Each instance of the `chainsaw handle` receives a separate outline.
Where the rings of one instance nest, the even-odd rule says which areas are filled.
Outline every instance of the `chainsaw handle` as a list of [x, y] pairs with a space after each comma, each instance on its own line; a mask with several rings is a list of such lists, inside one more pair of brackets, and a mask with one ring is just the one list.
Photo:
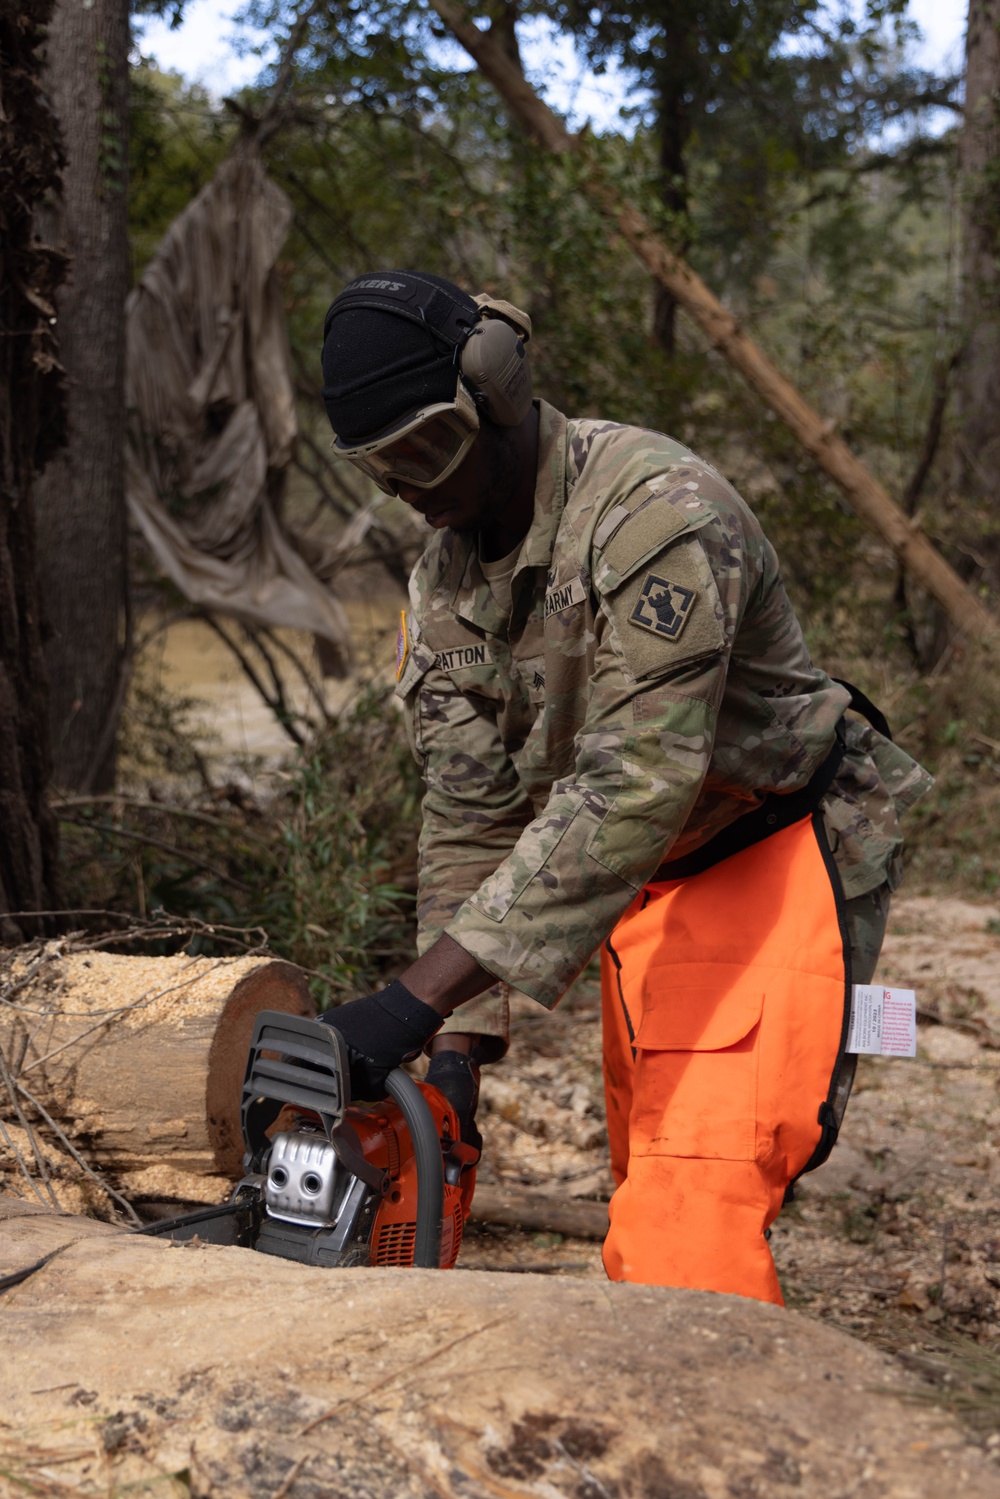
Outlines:
[[400, 1108], [409, 1131], [413, 1145], [417, 1177], [416, 1226], [413, 1267], [440, 1268], [441, 1228], [444, 1205], [444, 1171], [441, 1147], [433, 1117], [420, 1088], [402, 1068], [395, 1068], [389, 1073], [386, 1086], [388, 1094]]

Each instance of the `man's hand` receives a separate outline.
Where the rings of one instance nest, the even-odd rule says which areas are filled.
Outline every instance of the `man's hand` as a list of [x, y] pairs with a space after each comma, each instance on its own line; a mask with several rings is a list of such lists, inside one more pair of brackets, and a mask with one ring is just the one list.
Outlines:
[[339, 1030], [347, 1044], [352, 1098], [378, 1102], [385, 1097], [387, 1075], [402, 1062], [414, 1059], [439, 1028], [443, 1018], [442, 1014], [418, 998], [399, 980], [395, 980], [380, 992], [350, 1001], [320, 1015], [319, 1019]]
[[[488, 989], [496, 980], [447, 935], [442, 935], [434, 945], [383, 991], [348, 1002], [319, 1016], [321, 1020], [337, 1028], [345, 1038], [349, 1054], [352, 1096], [371, 1102], [383, 1099], [387, 1074], [402, 1062], [416, 1057], [450, 1014], [459, 1005]], [[449, 1036], [441, 1038], [440, 1047], [467, 1051], [473, 1038]]]
[[459, 1122], [461, 1142], [482, 1151], [482, 1137], [475, 1123], [475, 1117], [479, 1094], [480, 1070], [470, 1057], [454, 1049], [437, 1050], [432, 1058], [426, 1076], [426, 1082], [437, 1087], [455, 1110]]

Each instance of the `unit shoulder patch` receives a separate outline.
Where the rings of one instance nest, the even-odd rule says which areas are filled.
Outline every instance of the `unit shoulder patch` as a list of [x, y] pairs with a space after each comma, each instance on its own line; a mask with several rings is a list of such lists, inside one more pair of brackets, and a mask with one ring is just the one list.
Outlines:
[[399, 628], [397, 633], [395, 649], [395, 680], [399, 681], [405, 668], [409, 653], [409, 635], [406, 611], [401, 611]]
[[648, 573], [645, 578], [629, 617], [629, 623], [673, 641], [679, 637], [694, 607], [697, 596], [693, 590], [672, 582], [654, 573]]

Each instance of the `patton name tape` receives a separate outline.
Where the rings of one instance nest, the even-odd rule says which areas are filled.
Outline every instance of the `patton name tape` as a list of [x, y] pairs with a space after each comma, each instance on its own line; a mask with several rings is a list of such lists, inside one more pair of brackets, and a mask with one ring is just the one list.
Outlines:
[[913, 990], [875, 986], [853, 985], [851, 1013], [846, 1051], [857, 1054], [905, 1057], [916, 1057], [916, 996]]

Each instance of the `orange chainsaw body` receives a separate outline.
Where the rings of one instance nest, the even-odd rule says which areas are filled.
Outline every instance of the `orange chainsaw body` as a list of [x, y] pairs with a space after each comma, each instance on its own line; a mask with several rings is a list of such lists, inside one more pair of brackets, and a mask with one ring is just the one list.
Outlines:
[[[371, 1105], [351, 1105], [344, 1118], [357, 1133], [364, 1157], [391, 1176], [391, 1188], [376, 1211], [370, 1239], [370, 1261], [373, 1266], [412, 1266], [416, 1224], [417, 1174], [413, 1147], [399, 1107], [390, 1099]], [[476, 1151], [460, 1143], [456, 1112], [437, 1088], [423, 1082], [418, 1084], [434, 1119], [445, 1160], [444, 1207], [441, 1234], [441, 1268], [452, 1268], [457, 1258], [474, 1191]]]

